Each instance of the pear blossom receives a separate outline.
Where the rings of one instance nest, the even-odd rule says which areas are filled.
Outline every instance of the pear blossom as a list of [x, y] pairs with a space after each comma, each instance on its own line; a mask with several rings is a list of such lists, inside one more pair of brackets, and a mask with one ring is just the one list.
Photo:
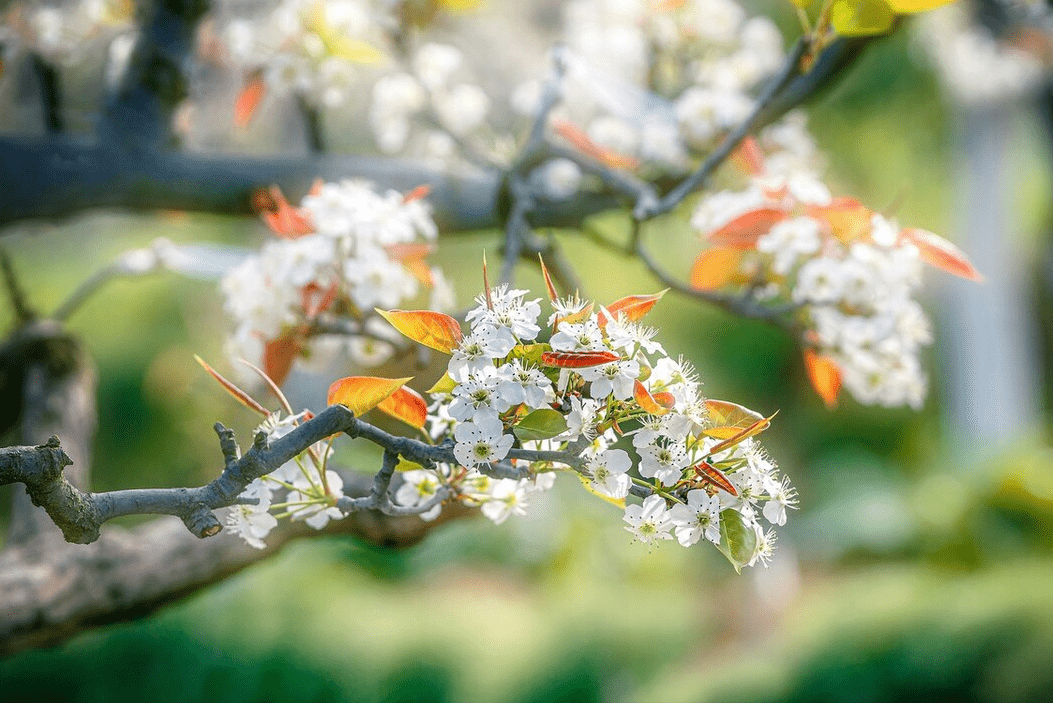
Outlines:
[[670, 518], [674, 525], [674, 533], [679, 543], [685, 547], [696, 543], [703, 537], [714, 544], [719, 544], [721, 539], [720, 530], [720, 498], [715, 495], [711, 496], [704, 490], [696, 489], [688, 492], [686, 505], [680, 503], [674, 504], [670, 510]]
[[650, 544], [656, 540], [665, 540], [674, 539], [670, 531], [674, 526], [670, 513], [667, 509], [665, 501], [660, 495], [652, 495], [645, 499], [642, 505], [632, 504], [626, 507], [623, 519], [627, 524], [626, 530], [630, 532], [640, 541], [646, 544]]

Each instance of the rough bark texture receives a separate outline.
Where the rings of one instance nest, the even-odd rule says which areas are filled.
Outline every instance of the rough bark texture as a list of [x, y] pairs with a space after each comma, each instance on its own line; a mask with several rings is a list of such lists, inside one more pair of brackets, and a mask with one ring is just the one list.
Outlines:
[[[437, 521], [428, 524], [416, 516], [390, 517], [375, 511], [363, 511], [334, 522], [319, 534], [302, 523], [288, 524], [268, 535], [266, 550], [255, 550], [239, 539], [223, 534], [207, 539], [195, 538], [177, 518], [160, 518], [131, 530], [108, 527], [97, 541], [89, 545], [66, 544], [55, 530], [0, 552], [0, 658], [27, 649], [56, 645], [89, 628], [139, 618], [203, 587], [216, 583], [275, 553], [295, 538], [323, 534], [348, 534], [375, 545], [399, 548], [416, 544], [438, 525], [468, 514], [455, 506], [445, 509]], [[372, 476], [348, 475], [348, 495], [368, 495], [372, 482]]]

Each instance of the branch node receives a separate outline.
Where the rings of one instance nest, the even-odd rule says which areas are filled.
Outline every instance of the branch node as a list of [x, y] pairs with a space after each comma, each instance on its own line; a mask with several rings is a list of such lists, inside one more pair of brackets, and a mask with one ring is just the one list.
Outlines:
[[222, 423], [218, 422], [214, 426], [214, 430], [219, 438], [220, 446], [225, 462], [225, 466], [229, 467], [237, 461], [240, 457], [240, 449], [236, 441], [234, 431], [225, 427]]
[[196, 503], [187, 514], [183, 516], [183, 522], [191, 533], [200, 538], [205, 538], [213, 536], [219, 533], [222, 529], [222, 525], [210, 508], [206, 505], [202, 503]]

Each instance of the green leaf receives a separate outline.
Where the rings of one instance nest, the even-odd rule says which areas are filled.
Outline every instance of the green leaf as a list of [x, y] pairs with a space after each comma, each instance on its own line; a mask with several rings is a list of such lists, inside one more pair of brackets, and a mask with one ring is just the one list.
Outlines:
[[522, 345], [522, 344], [515, 346], [509, 355], [509, 360], [518, 358], [525, 364], [529, 364], [538, 367], [543, 366], [542, 361], [542, 354], [552, 348], [546, 343], [534, 343], [536, 344]]
[[895, 15], [889, 5], [881, 0], [834, 0], [831, 11], [831, 23], [835, 31], [843, 36], [862, 36], [882, 34], [887, 33], [891, 28], [895, 19]]
[[402, 457], [400, 457], [396, 467], [396, 471], [402, 472], [406, 471], [419, 470], [424, 468], [421, 464], [408, 460]]
[[568, 427], [565, 419], [561, 413], [553, 409], [543, 408], [534, 411], [523, 417], [513, 429], [514, 434], [522, 441], [542, 440], [554, 437], [566, 431]]
[[757, 552], [757, 539], [755, 530], [747, 524], [739, 512], [732, 509], [726, 509], [721, 512], [720, 519], [720, 529], [721, 541], [718, 548], [731, 563], [737, 572], [741, 573], [741, 568], [749, 563]]
[[431, 388], [425, 391], [430, 394], [447, 394], [452, 393], [457, 384], [448, 374], [444, 374]]

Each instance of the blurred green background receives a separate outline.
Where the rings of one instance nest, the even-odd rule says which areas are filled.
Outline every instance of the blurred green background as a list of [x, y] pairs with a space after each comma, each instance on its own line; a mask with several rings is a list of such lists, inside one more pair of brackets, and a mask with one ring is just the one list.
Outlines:
[[[565, 480], [525, 517], [495, 527], [483, 518], [448, 524], [417, 546], [397, 553], [338, 538], [308, 541], [142, 621], [88, 632], [60, 647], [0, 660], [0, 701], [444, 701], [515, 702], [1020, 701], [1053, 700], [1053, 474], [1044, 421], [983, 460], [963, 460], [962, 444], [981, 439], [951, 435], [945, 413], [940, 338], [926, 360], [933, 385], [922, 412], [862, 407], [847, 398], [836, 412], [827, 411], [808, 387], [794, 343], [777, 330], [668, 295], [651, 315], [670, 354], [680, 352], [698, 365], [706, 394], [779, 415], [764, 442], [800, 491], [800, 508], [780, 532], [779, 555], [770, 567], [737, 575], [715, 550], [631, 544], [616, 509], [588, 497], [574, 481]], [[255, 421], [195, 366], [194, 352], [228, 370], [217, 331], [227, 323], [214, 285], [161, 275], [115, 283], [93, 298], [70, 322], [99, 364], [99, 425], [93, 489], [191, 485], [210, 480], [219, 464], [211, 424], [219, 419], [245, 436]], [[953, 237], [958, 118], [904, 32], [875, 46], [842, 85], [810, 109], [812, 130], [829, 156], [831, 184], [877, 207], [905, 192], [899, 220]], [[265, 233], [255, 221], [198, 215], [144, 217], [99, 213], [56, 225], [24, 227], [4, 239], [36, 308], [51, 310], [85, 277], [119, 253], [163, 235], [177, 241], [262, 242]], [[1037, 278], [1049, 237], [1050, 180], [1045, 138], [1023, 109], [1015, 113], [1013, 200]], [[659, 288], [641, 266], [596, 247], [574, 233], [554, 232], [600, 301]], [[496, 232], [484, 232], [445, 240], [435, 258], [455, 279], [461, 301], [480, 288], [478, 249], [496, 249]], [[697, 242], [684, 234], [662, 254], [670, 261], [690, 260]], [[624, 222], [611, 216], [591, 223], [608, 237], [624, 236]], [[350, 448], [344, 456], [368, 466], [373, 454]], [[541, 290], [536, 273], [524, 269], [519, 280]]]

